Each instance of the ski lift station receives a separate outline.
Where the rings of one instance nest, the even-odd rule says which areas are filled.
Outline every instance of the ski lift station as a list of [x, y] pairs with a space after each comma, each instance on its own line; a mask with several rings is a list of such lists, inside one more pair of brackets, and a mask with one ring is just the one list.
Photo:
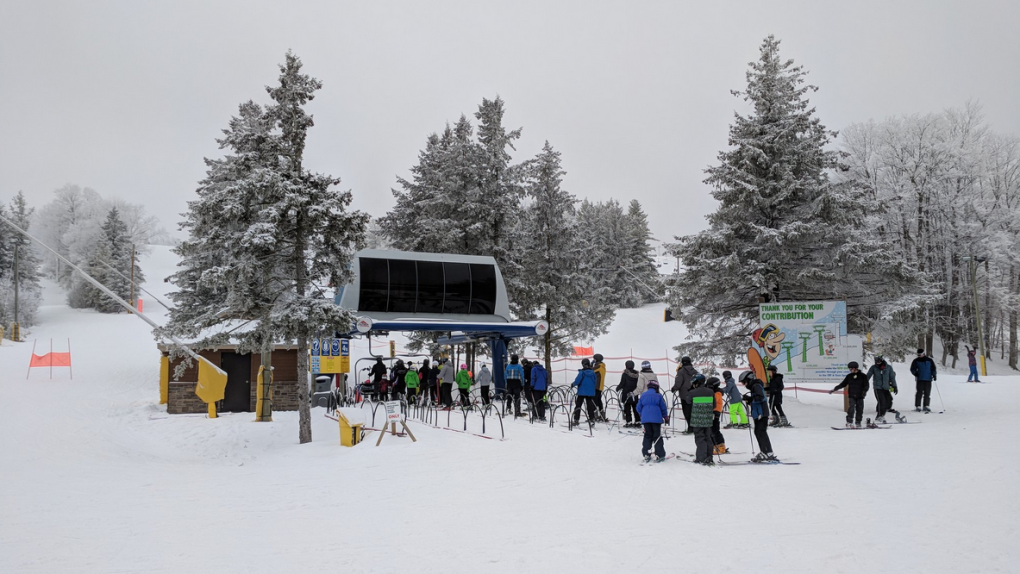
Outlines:
[[507, 342], [514, 338], [543, 335], [549, 330], [546, 321], [512, 321], [505, 284], [498, 265], [493, 257], [380, 250], [362, 250], [356, 254], [352, 263], [354, 276], [352, 283], [338, 290], [335, 300], [337, 304], [355, 313], [358, 318], [354, 327], [347, 335], [353, 337], [398, 332], [422, 331], [448, 334], [438, 341], [443, 344], [456, 345], [475, 342], [488, 344], [492, 355], [494, 382], [500, 388], [504, 386], [503, 371]]

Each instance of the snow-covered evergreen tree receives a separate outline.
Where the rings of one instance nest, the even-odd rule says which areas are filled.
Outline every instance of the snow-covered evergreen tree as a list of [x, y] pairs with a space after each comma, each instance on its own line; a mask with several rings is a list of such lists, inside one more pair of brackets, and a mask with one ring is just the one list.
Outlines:
[[[299, 349], [306, 349], [310, 338], [352, 325], [355, 316], [334, 304], [326, 292], [330, 285], [343, 285], [351, 281], [349, 266], [354, 252], [363, 245], [367, 215], [349, 210], [352, 193], [335, 189], [340, 179], [307, 171], [301, 166], [307, 131], [314, 123], [303, 107], [321, 87], [320, 81], [302, 73], [300, 59], [288, 52], [276, 86], [266, 88], [274, 103], [264, 107], [250, 101], [243, 104], [218, 143], [229, 153], [221, 159], [205, 159], [209, 169], [181, 225], [190, 235], [175, 251], [181, 256], [180, 269], [170, 279], [180, 290], [170, 295], [176, 304], [165, 327], [156, 330], [157, 336], [174, 335], [187, 339], [207, 335], [204, 331], [238, 320], [250, 323], [250, 328], [236, 330], [232, 336], [242, 351], [268, 352], [274, 343], [295, 340]], [[309, 400], [299, 400], [299, 439], [302, 444], [311, 440]], [[305, 376], [299, 381], [299, 397], [308, 397], [308, 354], [299, 351], [297, 372]], [[200, 343], [224, 342], [226, 334], [205, 336]]]
[[655, 301], [661, 300], [664, 294], [664, 288], [661, 276], [656, 268], [647, 217], [637, 199], [630, 201], [627, 212], [623, 217], [623, 240], [625, 244], [625, 259], [620, 263], [625, 276], [618, 288], [620, 306], [626, 308], [637, 307]]
[[779, 41], [770, 35], [761, 45], [759, 60], [750, 64], [745, 92], [732, 92], [752, 105], [749, 115], [736, 114], [729, 135], [730, 148], [718, 154], [719, 163], [706, 170], [713, 197], [720, 203], [717, 211], [708, 216], [710, 230], [680, 238], [670, 249], [683, 261], [683, 269], [671, 280], [670, 305], [674, 316], [685, 322], [694, 341], [678, 347], [683, 353], [698, 357], [737, 356], [748, 347], [747, 335], [757, 323], [758, 303], [803, 300], [847, 300], [850, 330], [862, 333], [875, 318], [910, 311], [924, 300], [916, 294], [916, 271], [907, 263], [894, 257], [881, 238], [867, 232], [865, 217], [875, 206], [859, 186], [830, 182], [830, 174], [840, 168], [838, 152], [825, 149], [836, 135], [821, 124], [806, 96], [818, 88], [805, 84], [806, 71], [779, 56]]
[[586, 247], [582, 242], [575, 208], [576, 198], [561, 187], [564, 172], [561, 166], [561, 154], [546, 141], [542, 151], [528, 166], [528, 176], [525, 188], [530, 202], [522, 216], [524, 234], [519, 245], [527, 255], [522, 259], [522, 286], [517, 304], [524, 317], [532, 317], [546, 320], [551, 325], [547, 334], [532, 343], [543, 349], [547, 369], [551, 369], [550, 359], [554, 356], [571, 353], [574, 341], [590, 340], [605, 332], [614, 317], [614, 306], [604, 301], [591, 300], [593, 291], [598, 291], [596, 277], [591, 271], [591, 262]]
[[[35, 324], [36, 316], [41, 299], [39, 261], [33, 249], [31, 240], [0, 222], [0, 284], [0, 324], [10, 336], [10, 326], [14, 321], [14, 304], [15, 278], [17, 278], [18, 302], [17, 318], [24, 338], [24, 329]], [[8, 210], [0, 204], [0, 214], [24, 231], [31, 232], [32, 219], [34, 208], [28, 208], [23, 192], [19, 191], [12, 200]], [[17, 264], [15, 267], [15, 254], [17, 254]]]

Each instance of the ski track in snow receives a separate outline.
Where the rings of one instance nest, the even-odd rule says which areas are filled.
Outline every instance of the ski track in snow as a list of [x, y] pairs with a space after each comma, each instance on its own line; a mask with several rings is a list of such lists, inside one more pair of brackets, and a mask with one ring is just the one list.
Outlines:
[[[50, 336], [59, 352], [71, 338], [75, 379], [68, 380], [66, 369], [38, 369], [24, 380], [32, 344], [4, 342], [0, 352], [0, 457], [0, 572], [266, 572], [297, 571], [432, 572], [632, 572], [638, 570], [736, 572], [1015, 572], [1018, 556], [1020, 453], [1014, 406], [1020, 399], [1020, 376], [992, 376], [993, 385], [961, 385], [966, 374], [942, 374], [938, 382], [947, 413], [923, 415], [908, 411], [914, 394], [905, 365], [896, 364], [902, 388], [894, 404], [920, 425], [894, 425], [891, 433], [836, 433], [828, 428], [843, 423], [840, 396], [787, 392], [784, 406], [796, 428], [771, 430], [776, 454], [801, 466], [703, 468], [674, 461], [640, 467], [640, 439], [598, 427], [595, 439], [581, 439], [521, 420], [505, 419], [507, 441], [487, 440], [410, 423], [419, 442], [388, 436], [377, 449], [374, 432], [356, 449], [339, 447], [337, 425], [313, 408], [313, 444], [297, 445], [297, 413], [274, 412], [274, 423], [252, 424], [252, 413], [226, 414], [212, 421], [201, 416], [167, 416], [158, 401], [158, 354], [147, 325], [133, 317], [76, 311], [61, 304], [61, 293], [50, 288], [33, 335], [46, 353]], [[681, 325], [661, 323], [661, 305], [620, 312], [610, 334], [594, 343], [606, 356], [660, 356], [683, 335]], [[170, 274], [175, 258], [158, 246], [143, 264], [151, 278]], [[747, 430], [725, 430], [730, 449], [751, 452]], [[665, 441], [666, 452], [694, 451], [692, 436], [676, 436]], [[147, 299], [146, 309], [158, 323], [166, 318], [163, 309]], [[154, 279], [150, 289], [160, 296], [168, 286]], [[874, 416], [874, 396], [869, 394], [866, 416]], [[480, 420], [472, 416], [468, 429], [480, 433]]]

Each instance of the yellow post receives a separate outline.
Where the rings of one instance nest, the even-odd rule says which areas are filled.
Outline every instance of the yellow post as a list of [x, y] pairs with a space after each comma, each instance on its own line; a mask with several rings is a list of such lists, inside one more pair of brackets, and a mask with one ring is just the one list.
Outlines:
[[169, 365], [169, 361], [168, 356], [163, 355], [161, 358], [159, 387], [160, 399], [160, 404], [167, 404], [168, 400]]
[[[272, 415], [264, 416], [265, 400], [271, 400], [271, 396], [266, 396], [266, 389], [264, 373], [265, 369], [265, 365], [260, 365], [257, 377], [257, 390], [256, 413], [256, 422], [272, 422]], [[270, 391], [271, 393], [271, 384]]]
[[208, 418], [217, 418], [217, 414], [216, 409], [215, 402], [209, 402], [208, 405]]
[[983, 354], [980, 356], [981, 376], [987, 376], [987, 374], [985, 357]]

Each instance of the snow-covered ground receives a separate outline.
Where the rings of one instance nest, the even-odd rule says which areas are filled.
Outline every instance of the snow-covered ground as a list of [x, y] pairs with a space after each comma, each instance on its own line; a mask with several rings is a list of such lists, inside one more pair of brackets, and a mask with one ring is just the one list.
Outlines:
[[[770, 431], [778, 455], [801, 466], [739, 466], [710, 469], [675, 461], [649, 467], [638, 466], [640, 438], [600, 429], [593, 438], [518, 421], [506, 423], [506, 442], [410, 424], [419, 442], [387, 437], [380, 446], [339, 447], [336, 424], [313, 410], [314, 443], [298, 446], [296, 413], [274, 413], [274, 423], [252, 423], [252, 414], [168, 417], [158, 402], [158, 355], [148, 327], [136, 318], [70, 310], [58, 290], [49, 290], [32, 337], [60, 352], [70, 337], [74, 363], [73, 381], [64, 369], [38, 370], [25, 379], [32, 343], [2, 343], [0, 357], [0, 572], [298, 572], [321, 571], [414, 572], [1017, 572], [1018, 558], [1020, 451], [1014, 406], [1020, 402], [1020, 376], [989, 376], [984, 384], [964, 384], [965, 374], [942, 374], [933, 405], [946, 414], [908, 415], [921, 423], [879, 431], [835, 432], [828, 428], [843, 422], [839, 396], [788, 392], [786, 407], [794, 428]], [[662, 357], [684, 335], [680, 325], [661, 323], [661, 306], [620, 312], [610, 334], [594, 343], [607, 356]], [[145, 263], [151, 291], [161, 295], [174, 258], [158, 246]], [[730, 449], [751, 456], [748, 431], [725, 431]], [[666, 441], [667, 451], [692, 451], [693, 439], [679, 436]], [[896, 407], [909, 407], [912, 384], [903, 381]], [[145, 310], [161, 323], [163, 309], [148, 299]], [[895, 365], [902, 379], [908, 378], [905, 365]]]

